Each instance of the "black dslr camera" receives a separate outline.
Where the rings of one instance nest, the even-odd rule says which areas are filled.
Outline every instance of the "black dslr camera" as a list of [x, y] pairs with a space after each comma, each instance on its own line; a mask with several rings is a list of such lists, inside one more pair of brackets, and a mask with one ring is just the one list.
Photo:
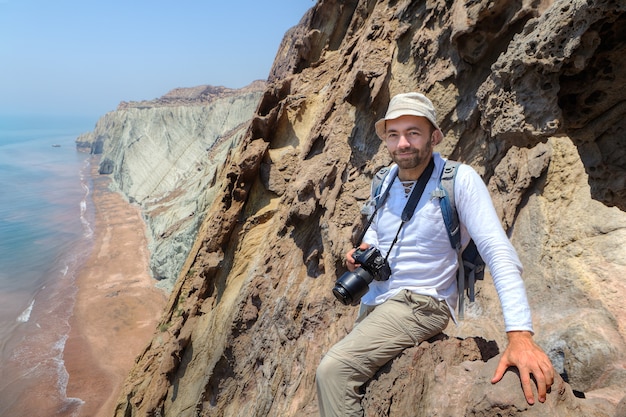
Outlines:
[[388, 280], [391, 274], [391, 270], [387, 260], [383, 257], [378, 249], [374, 247], [370, 247], [364, 250], [357, 249], [352, 256], [360, 266], [352, 272], [349, 271], [343, 274], [336, 282], [332, 291], [336, 298], [345, 305], [357, 305], [360, 301], [361, 297], [369, 290], [369, 285], [373, 280], [382, 281]]

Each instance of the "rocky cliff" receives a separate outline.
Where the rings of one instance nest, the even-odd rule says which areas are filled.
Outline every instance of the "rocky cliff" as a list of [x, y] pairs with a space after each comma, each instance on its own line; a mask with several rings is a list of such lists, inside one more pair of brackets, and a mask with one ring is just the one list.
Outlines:
[[239, 143], [264, 91], [265, 82], [257, 81], [242, 89], [207, 86], [175, 89], [155, 100], [138, 102], [122, 102], [116, 110], [105, 115], [97, 123], [94, 131], [80, 136], [77, 140], [77, 146], [94, 154], [102, 154], [99, 171], [112, 176], [114, 186], [130, 201], [140, 205], [148, 227], [151, 271], [153, 276], [159, 280], [158, 286], [170, 291], [192, 246], [207, 207], [215, 197], [219, 188], [217, 179], [223, 170], [227, 153]]
[[473, 165], [488, 184], [502, 221], [525, 266], [525, 280], [534, 314], [535, 339], [549, 354], [560, 375], [545, 404], [527, 406], [513, 370], [495, 387], [488, 382], [505, 342], [499, 304], [489, 277], [479, 285], [477, 299], [460, 326], [451, 325], [441, 337], [409, 349], [381, 370], [365, 391], [366, 416], [603, 416], [624, 415], [626, 295], [625, 135], [626, 125], [626, 3], [616, 0], [433, 0], [423, 1], [320, 0], [284, 38], [262, 99], [239, 146], [229, 154], [193, 247], [181, 270], [160, 328], [129, 376], [117, 407], [117, 416], [317, 416], [314, 374], [322, 354], [351, 328], [356, 311], [335, 301], [329, 289], [344, 270], [342, 260], [363, 225], [359, 210], [368, 193], [371, 176], [390, 160], [374, 131], [374, 122], [383, 115], [390, 96], [413, 89], [427, 93], [437, 106], [445, 140], [438, 150], [444, 155]]

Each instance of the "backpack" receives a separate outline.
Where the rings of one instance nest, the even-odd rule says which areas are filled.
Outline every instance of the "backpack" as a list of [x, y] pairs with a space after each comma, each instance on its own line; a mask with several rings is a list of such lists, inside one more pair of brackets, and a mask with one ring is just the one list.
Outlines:
[[[485, 263], [479, 253], [474, 241], [470, 239], [468, 245], [462, 250], [461, 242], [460, 223], [455, 203], [454, 186], [457, 171], [461, 163], [454, 161], [447, 160], [444, 167], [437, 189], [430, 195], [434, 198], [439, 198], [440, 205], [443, 218], [452, 248], [456, 251], [458, 258], [457, 282], [459, 297], [458, 311], [460, 320], [464, 320], [464, 297], [466, 293], [471, 303], [475, 301], [475, 280], [483, 280]], [[386, 197], [388, 189], [381, 193], [382, 184], [391, 167], [384, 167], [378, 171], [374, 177], [372, 188], [375, 203], [378, 207], [380, 197]]]

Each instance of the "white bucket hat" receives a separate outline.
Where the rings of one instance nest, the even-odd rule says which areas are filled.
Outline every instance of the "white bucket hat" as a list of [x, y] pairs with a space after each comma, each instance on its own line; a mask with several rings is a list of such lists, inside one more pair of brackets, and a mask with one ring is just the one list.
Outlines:
[[440, 130], [436, 120], [436, 112], [432, 103], [424, 94], [413, 92], [396, 95], [391, 99], [385, 117], [379, 120], [375, 124], [375, 129], [377, 134], [381, 139], [385, 139], [385, 132], [386, 128], [385, 123], [388, 120], [392, 120], [407, 115], [419, 116], [427, 118], [433, 125], [436, 130]]

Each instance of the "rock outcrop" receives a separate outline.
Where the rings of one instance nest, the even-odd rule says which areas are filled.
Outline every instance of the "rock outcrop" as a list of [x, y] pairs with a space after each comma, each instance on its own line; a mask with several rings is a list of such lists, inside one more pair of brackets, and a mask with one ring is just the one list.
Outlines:
[[491, 379], [498, 365], [499, 356], [491, 356], [498, 352], [494, 342], [488, 342], [481, 338], [449, 339], [435, 340], [407, 350], [380, 371], [376, 379], [370, 383], [363, 403], [370, 416], [410, 417], [415, 416], [511, 416], [522, 415], [527, 417], [570, 416], [602, 417], [614, 415], [614, 406], [602, 400], [581, 398], [558, 375], [546, 402], [529, 406], [524, 397], [519, 395], [520, 387], [519, 376], [514, 372], [508, 372], [499, 384], [491, 385]]
[[140, 205], [148, 227], [151, 273], [159, 282], [158, 286], [170, 291], [192, 246], [207, 208], [220, 188], [216, 185], [228, 152], [238, 145], [257, 106], [265, 87], [265, 82], [258, 81], [238, 90], [208, 86], [175, 89], [157, 100], [138, 102], [122, 102], [116, 110], [105, 115], [97, 123], [94, 131], [80, 136], [76, 145], [95, 154], [102, 154], [99, 171], [112, 176], [114, 186], [130, 201]]
[[[229, 153], [196, 240], [180, 273], [158, 332], [130, 374], [117, 407], [116, 416], [317, 416], [314, 374], [322, 354], [350, 330], [357, 312], [336, 302], [329, 289], [344, 270], [342, 259], [363, 226], [359, 212], [374, 172], [390, 160], [373, 128], [393, 94], [410, 90], [424, 91], [434, 101], [446, 140], [438, 149], [444, 155], [473, 165], [487, 183], [502, 221], [525, 266], [525, 280], [534, 317], [535, 340], [547, 351], [560, 375], [545, 404], [526, 405], [513, 370], [495, 387], [488, 382], [505, 341], [499, 303], [489, 277], [479, 285], [477, 297], [460, 326], [451, 325], [444, 336], [408, 350], [382, 369], [365, 389], [366, 415], [377, 416], [544, 416], [612, 416], [623, 412], [626, 381], [626, 282], [625, 147], [626, 113], [626, 3], [616, 0], [424, 1], [322, 0], [285, 36], [261, 101], [240, 145]], [[128, 183], [132, 177], [116, 179]]]

